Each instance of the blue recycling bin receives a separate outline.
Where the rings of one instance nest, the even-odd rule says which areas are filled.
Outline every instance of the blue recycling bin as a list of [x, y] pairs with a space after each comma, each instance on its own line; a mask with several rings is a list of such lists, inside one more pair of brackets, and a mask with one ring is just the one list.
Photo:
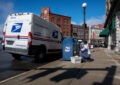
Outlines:
[[62, 54], [63, 60], [70, 60], [70, 59], [73, 55], [73, 39], [71, 38], [65, 38], [62, 43]]

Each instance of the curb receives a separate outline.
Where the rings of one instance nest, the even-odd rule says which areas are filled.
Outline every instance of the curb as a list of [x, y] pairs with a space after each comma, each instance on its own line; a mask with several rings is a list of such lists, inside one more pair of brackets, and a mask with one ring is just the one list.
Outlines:
[[21, 76], [28, 73], [32, 71], [34, 71], [34, 69], [27, 71], [17, 75], [6, 79], [1, 81], [0, 80], [0, 84], [1, 84], [10, 80]]
[[[24, 73], [19, 74], [6, 79], [1, 81], [0, 81], [0, 84], [4, 83], [5, 82], [9, 81], [10, 80], [14, 79], [36, 70], [40, 68], [42, 66], [49, 64], [49, 63], [47, 63], [35, 68], [34, 68], [30, 70], [25, 72], [23, 72]], [[57, 60], [56, 60], [57, 61]], [[51, 63], [51, 62], [50, 63]]]

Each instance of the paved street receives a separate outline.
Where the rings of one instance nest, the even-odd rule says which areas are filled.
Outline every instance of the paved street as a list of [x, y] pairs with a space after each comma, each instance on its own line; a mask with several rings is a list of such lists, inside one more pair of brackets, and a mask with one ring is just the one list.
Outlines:
[[34, 58], [30, 58], [23, 56], [22, 55], [22, 60], [20, 61], [14, 60], [12, 56], [9, 54], [1, 51], [2, 49], [1, 48], [1, 44], [0, 46], [0, 81], [1, 81], [8, 78], [19, 74], [35, 68], [42, 65], [46, 64], [60, 58], [61, 57], [56, 58], [54, 54], [53, 57], [55, 58], [51, 59], [50, 60], [50, 56], [45, 62], [40, 63], [36, 63], [34, 62]]
[[5, 79], [16, 75], [29, 70], [34, 69], [32, 68], [40, 65], [38, 64], [33, 63], [33, 59], [32, 58], [22, 57], [22, 61], [18, 61], [13, 59], [13, 57], [9, 54], [1, 51], [1, 45], [0, 48], [0, 81]]
[[26, 73], [12, 78], [4, 81], [1, 83], [0, 84], [1, 85], [41, 85], [62, 85], [120, 85], [120, 59], [119, 55], [117, 55], [113, 52], [106, 50], [108, 49], [100, 48], [95, 48], [93, 52], [92, 50], [92, 55], [93, 61], [89, 62], [81, 63], [83, 64], [72, 64], [71, 62], [67, 61], [58, 60], [54, 61], [42, 66], [38, 67], [37, 68], [30, 71]]

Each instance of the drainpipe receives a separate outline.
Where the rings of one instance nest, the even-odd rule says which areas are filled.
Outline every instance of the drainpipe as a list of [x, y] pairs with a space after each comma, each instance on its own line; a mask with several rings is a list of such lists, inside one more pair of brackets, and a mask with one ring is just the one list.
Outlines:
[[108, 40], [108, 50], [111, 50], [111, 35], [109, 33]]
[[120, 32], [120, 12], [117, 12], [116, 15], [116, 43], [115, 52], [119, 52], [120, 50], [119, 46], [120, 42], [119, 43], [120, 39], [120, 36], [119, 38]]

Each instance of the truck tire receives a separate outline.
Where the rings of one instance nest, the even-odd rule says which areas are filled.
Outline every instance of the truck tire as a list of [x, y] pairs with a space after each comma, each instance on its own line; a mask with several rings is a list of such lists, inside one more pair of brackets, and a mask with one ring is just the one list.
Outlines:
[[12, 54], [13, 58], [17, 60], [21, 60], [21, 55], [16, 54]]
[[35, 59], [36, 62], [43, 62], [46, 56], [46, 54], [45, 50], [38, 50], [40, 51], [36, 54]]

